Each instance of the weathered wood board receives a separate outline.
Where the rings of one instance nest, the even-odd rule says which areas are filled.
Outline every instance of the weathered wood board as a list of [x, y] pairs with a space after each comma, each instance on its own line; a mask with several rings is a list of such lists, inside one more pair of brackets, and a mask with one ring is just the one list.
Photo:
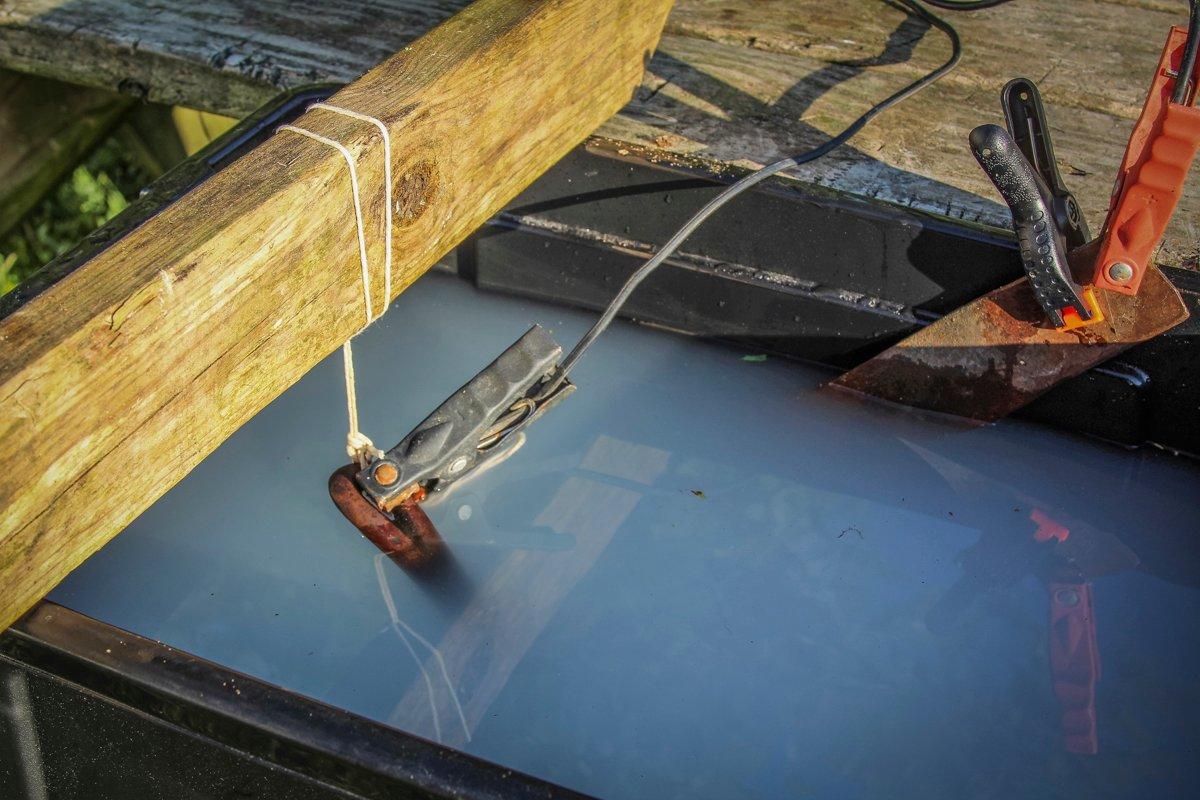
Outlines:
[[[967, 150], [966, 135], [977, 123], [1000, 120], [998, 90], [1009, 78], [1024, 74], [1038, 81], [1046, 100], [1061, 166], [1094, 228], [1099, 228], [1118, 163], [1169, 26], [1186, 22], [1186, 2], [1166, 0], [1020, 0], [983, 12], [944, 13], [962, 33], [966, 54], [957, 73], [873, 123], [848, 147], [795, 173], [812, 182], [941, 214], [1005, 226], [1006, 213]], [[752, 165], [813, 145], [848, 122], [866, 107], [944, 58], [949, 49], [944, 37], [881, 0], [678, 0], [638, 98], [600, 130], [605, 135], [674, 152]], [[347, 81], [464, 6], [467, 0], [349, 0], [321, 5], [231, 0], [201, 4], [120, 0], [3, 0], [0, 4], [0, 66], [238, 116], [246, 113], [283, 88], [324, 80]], [[1194, 264], [1197, 254], [1200, 187], [1193, 181], [1179, 209], [1159, 260], [1169, 265]], [[63, 39], [71, 42], [71, 58], [63, 58]]]
[[[228, 436], [364, 324], [364, 293], [347, 165], [337, 150], [294, 133], [280, 132], [0, 321], [0, 629], [8, 624], [161, 495]], [[383, 298], [384, 192], [381, 135], [373, 125], [322, 110], [311, 110], [296, 124], [340, 142], [357, 157], [376, 311], [627, 102], [642, 80], [644, 63], [657, 41], [671, 0], [479, 0], [338, 92], [330, 103], [379, 117], [390, 130], [396, 191], [392, 296]]]

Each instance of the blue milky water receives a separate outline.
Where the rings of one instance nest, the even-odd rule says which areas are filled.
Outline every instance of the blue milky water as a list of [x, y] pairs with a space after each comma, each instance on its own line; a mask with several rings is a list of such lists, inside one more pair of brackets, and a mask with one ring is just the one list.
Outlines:
[[[1197, 466], [1162, 452], [1130, 451], [1016, 422], [971, 430], [833, 398], [817, 390], [827, 373], [779, 360], [746, 361], [744, 351], [619, 323], [579, 365], [577, 393], [531, 428], [527, 444], [506, 462], [443, 497], [429, 512], [453, 550], [454, 563], [435, 576], [416, 580], [385, 560], [345, 522], [327, 497], [326, 476], [344, 461], [345, 409], [339, 357], [330, 357], [260, 414], [52, 593], [51, 599], [94, 617], [355, 712], [582, 791], [610, 797], [1019, 798], [1197, 797], [1200, 694], [1200, 523]], [[403, 295], [384, 319], [356, 341], [363, 430], [386, 447], [536, 321], [569, 347], [593, 319], [589, 314], [480, 293], [451, 276], [430, 274]], [[1048, 659], [1048, 582], [1061, 577], [1071, 553], [1093, 589], [1102, 676], [1096, 698], [1100, 752], [1091, 757], [1065, 751]], [[1035, 510], [1069, 529], [1072, 549], [1033, 541]]]

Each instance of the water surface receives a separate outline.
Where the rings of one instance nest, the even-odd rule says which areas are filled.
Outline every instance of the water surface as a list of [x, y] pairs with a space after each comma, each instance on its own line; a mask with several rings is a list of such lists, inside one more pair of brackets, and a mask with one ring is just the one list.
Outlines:
[[[429, 510], [455, 554], [454, 569], [417, 581], [386, 560], [341, 517], [328, 498], [325, 480], [344, 460], [345, 412], [340, 359], [330, 357], [259, 415], [52, 593], [53, 601], [324, 701], [582, 791], [610, 797], [1111, 798], [1197, 796], [1200, 735], [1200, 565], [1197, 466], [1160, 452], [1133, 452], [1022, 423], [966, 429], [832, 398], [816, 390], [827, 373], [779, 360], [747, 361], [742, 350], [617, 323], [573, 374], [580, 390], [531, 428], [527, 444], [504, 464], [459, 487]], [[449, 275], [427, 275], [355, 344], [363, 430], [386, 448], [445, 398], [537, 321], [569, 348], [593, 318], [590, 314], [480, 293]], [[1099, 753], [1069, 753], [1052, 684], [1049, 620], [1052, 584], [1091, 592], [1102, 675], [1095, 700]], [[1067, 533], [1039, 543], [1037, 519]]]

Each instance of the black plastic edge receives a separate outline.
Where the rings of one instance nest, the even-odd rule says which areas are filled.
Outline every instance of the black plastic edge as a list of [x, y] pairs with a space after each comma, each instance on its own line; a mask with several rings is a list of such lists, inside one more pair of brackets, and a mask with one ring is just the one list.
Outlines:
[[580, 798], [584, 795], [403, 732], [228, 669], [185, 652], [121, 630], [45, 600], [0, 636], [0, 654], [28, 667], [48, 673], [88, 691], [248, 755], [364, 797], [405, 796], [479, 798]]

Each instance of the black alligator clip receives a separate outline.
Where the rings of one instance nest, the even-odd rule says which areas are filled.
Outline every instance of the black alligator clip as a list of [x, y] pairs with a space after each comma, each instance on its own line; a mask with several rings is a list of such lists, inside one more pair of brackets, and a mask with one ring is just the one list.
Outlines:
[[419, 505], [427, 496], [443, 490], [514, 453], [524, 440], [523, 429], [572, 391], [575, 386], [558, 373], [557, 362], [563, 351], [544, 329], [535, 325], [493, 362], [451, 396], [393, 448], [364, 466], [353, 464], [338, 469], [329, 480], [330, 494], [338, 508], [367, 538], [404, 567], [421, 567], [443, 549], [440, 536]]
[[1075, 200], [1064, 184], [1055, 162], [1052, 144], [1039, 93], [1033, 82], [1024, 77], [1009, 82], [1003, 89], [1002, 99], [1008, 130], [992, 124], [979, 126], [971, 132], [969, 139], [973, 154], [1009, 206], [1025, 270], [1039, 304], [1056, 328], [1073, 327], [1092, 320], [1100, 314], [1091, 289], [1084, 289], [1074, 281], [1068, 261], [1068, 253], [1090, 241], [1089, 231]]

